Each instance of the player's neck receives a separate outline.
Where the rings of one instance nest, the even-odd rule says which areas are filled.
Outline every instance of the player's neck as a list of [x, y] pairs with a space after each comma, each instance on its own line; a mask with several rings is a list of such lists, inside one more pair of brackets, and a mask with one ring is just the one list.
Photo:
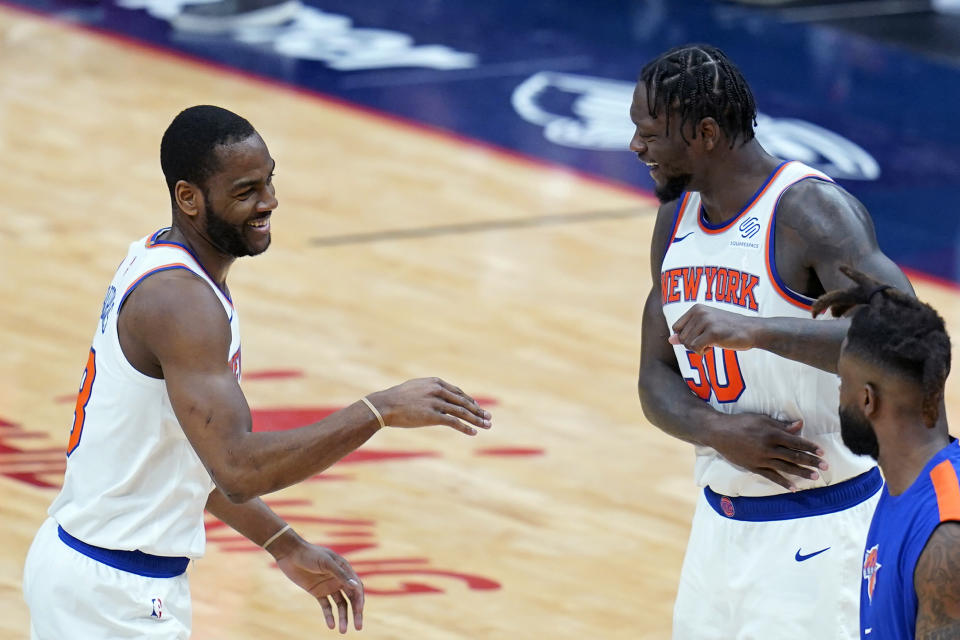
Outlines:
[[938, 427], [928, 428], [921, 420], [907, 428], [900, 427], [892, 438], [883, 438], [880, 442], [880, 455], [878, 461], [883, 473], [890, 495], [900, 495], [916, 481], [923, 469], [933, 456], [949, 443], [949, 435]]
[[225, 254], [216, 247], [203, 235], [189, 225], [181, 225], [174, 223], [162, 239], [169, 242], [175, 242], [185, 245], [199, 261], [201, 265], [214, 282], [223, 289], [226, 287], [226, 278], [230, 267], [236, 258], [232, 256]]
[[767, 153], [755, 139], [732, 150], [723, 149], [718, 152], [718, 156], [711, 161], [711, 171], [705, 178], [703, 187], [699, 189], [701, 201], [709, 221], [714, 224], [722, 224], [737, 216], [749, 203], [781, 161]]

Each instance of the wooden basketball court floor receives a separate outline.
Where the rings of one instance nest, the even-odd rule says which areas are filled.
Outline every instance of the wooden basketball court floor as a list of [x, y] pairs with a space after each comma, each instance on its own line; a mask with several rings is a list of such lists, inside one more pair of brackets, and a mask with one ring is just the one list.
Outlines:
[[[157, 155], [161, 133], [176, 112], [192, 104], [215, 103], [244, 114], [259, 129], [276, 159], [279, 206], [273, 219], [273, 246], [265, 255], [236, 263], [230, 281], [243, 320], [245, 389], [261, 429], [293, 426], [412, 376], [439, 375], [484, 398], [494, 413], [494, 430], [472, 439], [442, 428], [380, 432], [363, 450], [321, 477], [267, 498], [305, 537], [342, 551], [363, 575], [369, 593], [363, 637], [373, 639], [546, 638], [664, 638], [669, 636], [671, 607], [695, 496], [691, 447], [667, 437], [643, 420], [635, 388], [641, 307], [649, 286], [648, 247], [655, 205], [638, 193], [355, 109], [9, 9], [0, 9], [0, 296], [4, 302], [0, 322], [0, 637], [27, 638], [28, 616], [19, 591], [23, 558], [59, 483], [75, 393], [105, 288], [128, 243], [168, 223], [168, 202]], [[195, 638], [319, 638], [328, 635], [318, 605], [271, 567], [268, 556], [211, 523], [207, 556], [191, 568]], [[919, 293], [944, 313], [954, 336], [960, 336], [960, 299], [955, 288], [915, 278]], [[948, 405], [955, 412], [960, 395], [955, 376], [949, 382]]]

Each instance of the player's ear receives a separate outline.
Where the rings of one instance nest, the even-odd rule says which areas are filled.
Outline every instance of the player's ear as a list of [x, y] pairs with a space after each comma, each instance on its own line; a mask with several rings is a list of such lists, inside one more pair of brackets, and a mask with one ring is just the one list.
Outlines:
[[879, 412], [879, 399], [876, 388], [872, 383], [866, 382], [861, 392], [861, 410], [868, 419], [872, 419]]
[[197, 216], [204, 207], [204, 197], [202, 191], [195, 185], [184, 180], [179, 180], [174, 187], [174, 197], [177, 205], [180, 210], [187, 215], [192, 216]]
[[702, 146], [705, 151], [711, 151], [720, 144], [720, 139], [721, 131], [719, 126], [715, 119], [711, 117], [707, 117], [700, 120], [696, 127], [697, 138], [700, 139]]

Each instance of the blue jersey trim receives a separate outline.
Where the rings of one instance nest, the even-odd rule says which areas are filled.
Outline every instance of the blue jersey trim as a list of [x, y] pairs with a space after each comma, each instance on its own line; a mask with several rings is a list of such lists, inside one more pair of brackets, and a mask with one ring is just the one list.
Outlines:
[[723, 222], [715, 224], [710, 223], [707, 217], [702, 202], [699, 204], [697, 214], [702, 225], [712, 231], [716, 231], [724, 229], [732, 225], [732, 223], [742, 216], [749, 208], [753, 206], [758, 198], [767, 188], [778, 173], [789, 161], [784, 161], [777, 166], [764, 181], [753, 195], [735, 216]]
[[189, 563], [189, 557], [177, 557], [157, 556], [144, 553], [140, 551], [112, 550], [94, 546], [83, 542], [67, 533], [62, 527], [58, 526], [58, 536], [65, 544], [82, 554], [105, 565], [124, 571], [145, 577], [158, 578], [172, 578], [183, 574]]
[[861, 503], [876, 494], [882, 488], [883, 480], [878, 468], [875, 467], [869, 471], [846, 481], [833, 485], [779, 495], [759, 497], [730, 497], [719, 494], [705, 486], [704, 492], [705, 498], [713, 509], [722, 517], [735, 520], [755, 522], [786, 520], [832, 513], [844, 510]]
[[191, 256], [199, 267], [203, 272], [217, 288], [228, 301], [233, 305], [232, 299], [225, 290], [218, 285], [216, 281], [206, 269], [195, 253], [187, 246], [181, 243], [168, 241], [160, 241], [156, 239], [163, 233], [170, 230], [172, 226], [160, 229], [150, 236], [148, 248], [158, 246], [175, 246], [183, 249]]
[[117, 306], [117, 313], [118, 317], [127, 297], [136, 289], [143, 280], [150, 276], [164, 271], [178, 269], [186, 270], [191, 273], [195, 273], [192, 270], [185, 266], [175, 265], [164, 267], [152, 270], [144, 274], [128, 287]]
[[793, 290], [781, 279], [777, 269], [775, 245], [777, 212], [780, 201], [788, 189], [798, 183], [811, 179], [826, 182], [833, 182], [816, 176], [806, 176], [788, 186], [778, 197], [776, 202], [769, 222], [768, 261], [770, 273], [781, 291], [795, 301], [807, 306], [812, 306], [816, 299], [807, 296]]

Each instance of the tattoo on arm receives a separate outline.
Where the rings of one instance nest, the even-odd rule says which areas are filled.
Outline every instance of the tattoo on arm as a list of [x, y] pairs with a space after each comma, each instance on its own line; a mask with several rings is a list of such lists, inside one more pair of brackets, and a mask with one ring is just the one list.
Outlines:
[[917, 640], [957, 640], [960, 636], [960, 622], [938, 629], [916, 636]]
[[960, 522], [948, 522], [940, 525], [931, 536], [916, 565], [914, 576], [914, 583], [918, 599], [916, 634], [917, 640], [943, 640], [960, 638]]

